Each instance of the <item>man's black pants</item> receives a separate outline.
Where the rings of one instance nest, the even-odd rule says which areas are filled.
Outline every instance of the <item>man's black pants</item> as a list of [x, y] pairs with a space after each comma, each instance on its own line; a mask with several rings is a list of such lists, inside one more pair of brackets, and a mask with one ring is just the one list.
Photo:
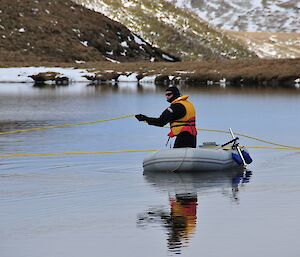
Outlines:
[[197, 144], [196, 136], [193, 135], [188, 132], [183, 132], [179, 134], [178, 134], [175, 141], [173, 149], [174, 148], [181, 148], [185, 147], [196, 148], [196, 144]]

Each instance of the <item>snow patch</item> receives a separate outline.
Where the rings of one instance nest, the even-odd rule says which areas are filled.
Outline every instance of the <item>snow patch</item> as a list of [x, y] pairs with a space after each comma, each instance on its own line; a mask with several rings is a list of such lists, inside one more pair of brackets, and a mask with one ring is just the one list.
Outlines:
[[88, 81], [84, 76], [86, 75], [91, 76], [95, 74], [89, 72], [85, 69], [66, 68], [48, 67], [24, 67], [18, 68], [20, 67], [16, 68], [0, 68], [0, 82], [3, 83], [7, 83], [5, 82], [12, 83], [18, 82], [23, 83], [21, 82], [33, 83], [34, 81], [33, 79], [28, 77], [28, 76], [35, 75], [40, 73], [49, 72], [54, 72], [58, 73], [62, 76], [68, 77], [70, 82], [88, 82]]
[[165, 54], [162, 54], [162, 58], [169, 61], [173, 61], [175, 60], [171, 57]]
[[125, 75], [120, 75], [118, 78], [118, 82], [138, 82], [137, 75], [139, 74], [135, 73], [133, 73], [127, 76]]
[[150, 76], [146, 76], [142, 78], [139, 82], [142, 83], [154, 83], [157, 76], [158, 75], [154, 75]]
[[134, 34], [132, 34], [134, 38], [134, 40], [137, 44], [141, 45], [145, 45], [147, 44], [143, 41], [141, 41], [143, 40]]
[[121, 63], [119, 61], [106, 57], [106, 61], [107, 60], [113, 63]]
[[88, 41], [80, 41], [80, 43], [86, 47], [88, 47]]
[[124, 47], [129, 48], [129, 47], [126, 41], [122, 41], [124, 42], [121, 42], [121, 46]]
[[135, 6], [137, 5], [133, 2], [129, 1], [124, 0], [126, 1], [121, 1], [123, 2], [123, 6], [126, 8], [136, 7]]

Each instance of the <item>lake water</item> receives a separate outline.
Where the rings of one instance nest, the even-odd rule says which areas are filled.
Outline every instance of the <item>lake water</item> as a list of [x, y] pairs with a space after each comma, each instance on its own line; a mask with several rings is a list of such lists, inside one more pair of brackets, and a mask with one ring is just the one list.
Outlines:
[[[79, 257], [86, 256], [125, 257], [196, 256], [217, 257], [221, 256], [266, 257], [298, 257], [300, 250], [298, 239], [300, 228], [300, 151], [292, 151], [248, 148], [254, 161], [248, 166], [249, 172], [242, 174], [231, 173], [187, 174], [169, 174], [143, 175], [142, 160], [149, 152], [104, 154], [91, 154], [95, 152], [126, 150], [144, 150], [165, 148], [167, 129], [148, 126], [131, 117], [102, 123], [12, 134], [0, 134], [0, 156], [9, 155], [0, 159], [0, 257]], [[158, 116], [168, 105], [164, 98], [164, 89], [150, 85], [142, 87], [130, 84], [91, 86], [76, 83], [65, 87], [35, 87], [30, 84], [0, 84], [0, 131], [9, 131], [108, 119], [132, 114], [141, 113], [151, 116]], [[182, 87], [182, 92], [189, 95], [197, 110], [197, 124], [198, 128], [226, 130], [230, 128], [237, 132], [284, 145], [300, 146], [300, 91], [296, 89], [197, 88]], [[199, 131], [198, 144], [208, 140], [223, 143], [231, 139], [229, 134]], [[240, 144], [250, 146], [262, 146], [262, 142], [241, 137]], [[25, 154], [57, 154], [65, 152], [72, 153], [55, 156], [21, 156]]]

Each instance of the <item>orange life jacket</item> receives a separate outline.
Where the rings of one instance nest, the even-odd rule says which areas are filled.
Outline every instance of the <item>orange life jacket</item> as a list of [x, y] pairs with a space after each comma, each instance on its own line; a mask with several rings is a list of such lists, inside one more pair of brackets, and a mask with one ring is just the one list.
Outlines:
[[181, 96], [176, 99], [171, 103], [173, 104], [178, 103], [182, 104], [185, 108], [186, 112], [185, 116], [177, 120], [170, 122], [170, 128], [171, 130], [168, 135], [169, 137], [173, 137], [178, 135], [178, 134], [183, 132], [186, 131], [195, 136], [197, 135], [196, 124], [196, 115], [194, 107], [192, 103], [188, 101], [187, 100], [188, 96]]
[[[172, 197], [170, 200], [171, 210], [171, 215], [174, 221], [179, 220], [181, 225], [182, 224], [184, 225], [180, 227], [180, 228], [183, 233], [183, 237], [184, 235], [186, 239], [187, 238], [192, 234], [195, 232], [197, 219], [197, 200], [188, 202], [186, 203], [181, 203]], [[184, 221], [184, 223], [182, 223], [182, 218]]]

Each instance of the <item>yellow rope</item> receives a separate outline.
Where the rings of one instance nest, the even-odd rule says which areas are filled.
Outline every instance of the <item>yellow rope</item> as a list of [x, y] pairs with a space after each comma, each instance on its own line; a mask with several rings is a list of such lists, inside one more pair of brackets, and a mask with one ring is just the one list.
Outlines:
[[229, 134], [230, 132], [223, 130], [209, 129], [200, 128], [196, 130], [200, 131], [213, 132], [220, 133], [224, 133]]
[[43, 127], [38, 128], [34, 128], [19, 130], [14, 131], [0, 132], [0, 135], [14, 134], [19, 133], [36, 131], [40, 131], [45, 130], [57, 128], [62, 128], [76, 126], [88, 125], [93, 124], [106, 122], [110, 121], [123, 119], [135, 116], [132, 114], [133, 115], [129, 115], [112, 118], [103, 120], [98, 120], [94, 121], [77, 123], [73, 124], [68, 124], [54, 125]]
[[279, 150], [297, 151], [300, 151], [300, 147], [295, 148], [297, 147], [290, 148], [292, 147], [279, 147], [263, 146], [242, 146], [248, 149], [264, 149]]
[[[154, 152], [158, 150], [119, 150], [117, 151], [111, 151], [89, 152], [68, 152], [60, 153], [38, 154], [40, 153], [34, 154], [12, 154], [0, 155], [0, 158], [25, 157], [34, 157], [41, 156], [39, 157], [70, 155], [76, 155], [99, 154], [106, 154], [127, 153], [150, 152]], [[14, 134], [18, 133], [35, 131], [39, 131], [56, 128], [63, 128], [67, 127], [87, 125], [117, 120], [133, 117], [135, 115], [133, 114], [117, 117], [108, 119], [91, 121], [89, 122], [83, 122], [72, 124], [67, 124], [55, 125], [37, 128], [33, 128], [13, 131], [1, 132], [0, 131], [0, 135]], [[268, 144], [276, 146], [277, 147], [259, 146], [248, 146], [245, 148], [262, 149], [285, 150], [296, 150], [296, 151], [300, 150], [300, 147], [279, 144], [258, 138], [239, 133], [234, 133], [238, 136], [240, 136], [254, 140]], [[229, 134], [229, 132], [224, 130], [208, 129], [200, 128], [196, 130], [202, 131], [218, 133], [224, 133]]]
[[136, 153], [153, 152], [157, 152], [158, 150], [149, 149], [147, 150], [123, 150], [109, 151], [105, 151], [85, 152], [72, 152], [52, 153], [28, 153], [10, 154], [0, 155], [0, 159], [8, 158], [21, 157], [54, 157], [68, 155], [102, 155], [111, 154], [130, 153]]
[[300, 149], [300, 147], [286, 145], [275, 143], [261, 139], [255, 137], [244, 135], [245, 134], [236, 133], [236, 135], [240, 136], [254, 140], [268, 144], [281, 147], [284, 148], [288, 148], [298, 150], [296, 149]]
[[[151, 149], [147, 149], [145, 150], [125, 150], [105, 151], [84, 152], [72, 152], [52, 153], [28, 153], [8, 154], [0, 155], [0, 159], [12, 158], [19, 157], [55, 157], [69, 155], [104, 155], [111, 154], [132, 153], [143, 153], [150, 152], [148, 153], [156, 152], [159, 150]], [[300, 151], [300, 148], [292, 148], [278, 147], [258, 146], [240, 146], [243, 148], [252, 149], [262, 149], [279, 150], [296, 151]], [[218, 148], [218, 146], [212, 146], [209, 148]], [[223, 149], [230, 149], [230, 147], [225, 148]]]
[[[144, 150], [125, 150], [105, 151], [84, 152], [72, 152], [52, 153], [28, 153], [8, 154], [0, 155], [0, 159], [12, 158], [19, 157], [55, 157], [69, 155], [106, 155], [111, 154], [132, 153], [149, 153], [156, 152], [159, 150], [151, 149], [146, 149]], [[290, 148], [278, 147], [258, 146], [242, 146], [242, 148], [253, 149], [268, 149], [275, 150], [300, 151], [300, 148]], [[212, 146], [209, 148], [217, 148], [217, 146]], [[224, 149], [230, 149], [230, 147], [228, 147]]]
[[[40, 131], [57, 128], [64, 128], [68, 127], [77, 126], [87, 125], [106, 122], [111, 121], [134, 117], [134, 113], [129, 115], [121, 116], [102, 120], [98, 120], [86, 122], [82, 122], [73, 124], [69, 124], [53, 125], [44, 127], [27, 129], [12, 131], [0, 132], [0, 135], [5, 135], [12, 134], [21, 133], [25, 132]], [[300, 148], [299, 147], [280, 144], [261, 139], [243, 134], [239, 133], [236, 133], [237, 136], [240, 136], [254, 140], [268, 144], [285, 148], [292, 148], [296, 150]], [[196, 130], [202, 131], [220, 133], [224, 133], [229, 134], [229, 132], [224, 130], [208, 129], [200, 128]]]
[[[235, 133], [235, 135], [240, 136], [251, 139], [257, 141], [272, 145], [277, 146], [284, 148], [288, 148], [296, 150], [299, 150], [300, 148], [300, 147], [294, 146], [292, 146], [280, 144], [265, 140], [255, 137], [254, 137], [239, 133]], [[204, 129], [201, 128], [196, 130], [210, 132], [225, 133], [229, 134], [230, 132], [223, 130], [205, 129]], [[261, 148], [260, 146], [259, 148]]]

